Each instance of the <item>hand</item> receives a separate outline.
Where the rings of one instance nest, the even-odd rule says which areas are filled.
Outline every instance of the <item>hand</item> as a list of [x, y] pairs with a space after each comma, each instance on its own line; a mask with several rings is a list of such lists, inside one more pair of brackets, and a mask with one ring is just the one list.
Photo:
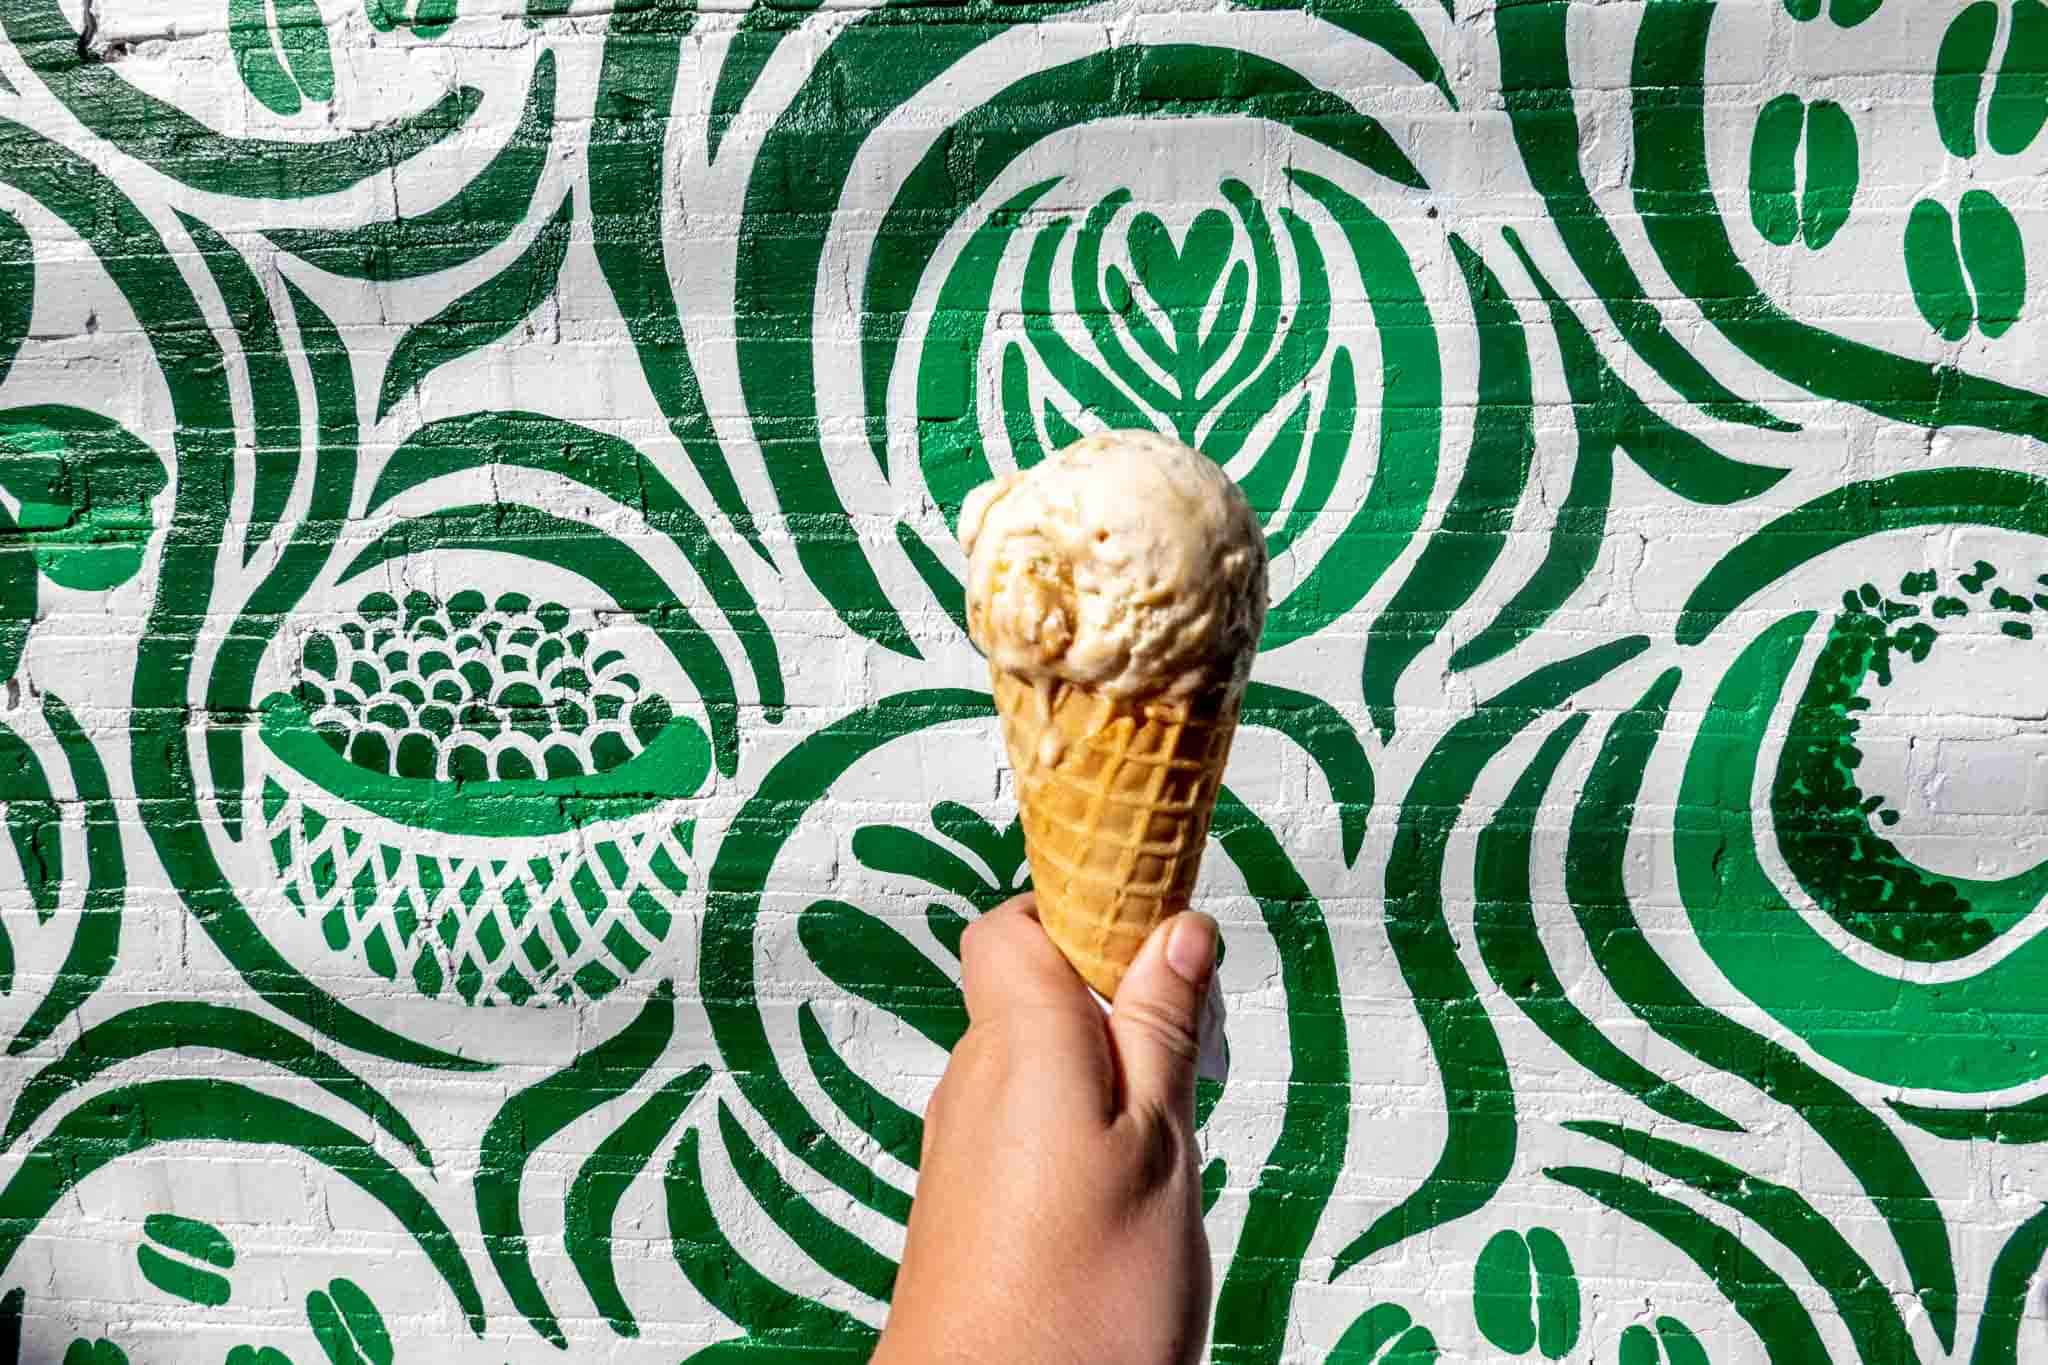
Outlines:
[[1212, 1273], [1201, 1211], [1193, 1106], [1198, 1024], [1216, 960], [1217, 927], [1207, 915], [1185, 912], [1156, 929], [1129, 970], [1108, 1018], [1041, 928], [1028, 895], [1002, 905], [967, 929], [961, 951], [969, 1023], [927, 1108], [919, 1180], [891, 1314], [874, 1359], [877, 1365], [1068, 1365], [1179, 1365], [1196, 1360], [1205, 1345]]

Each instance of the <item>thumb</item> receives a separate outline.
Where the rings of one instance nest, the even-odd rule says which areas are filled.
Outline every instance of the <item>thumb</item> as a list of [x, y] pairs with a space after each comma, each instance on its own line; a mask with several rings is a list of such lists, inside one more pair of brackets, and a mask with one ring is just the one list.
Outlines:
[[1125, 1108], [1183, 1115], [1192, 1126], [1193, 1084], [1199, 1049], [1199, 1022], [1214, 972], [1219, 930], [1213, 918], [1198, 912], [1183, 912], [1154, 929], [1119, 985], [1109, 1022], [1124, 1079]]

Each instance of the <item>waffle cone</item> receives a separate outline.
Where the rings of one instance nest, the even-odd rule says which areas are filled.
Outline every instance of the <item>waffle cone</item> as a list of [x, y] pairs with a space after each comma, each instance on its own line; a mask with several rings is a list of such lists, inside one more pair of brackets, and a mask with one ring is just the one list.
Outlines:
[[1154, 928], [1189, 905], [1242, 699], [1242, 686], [1220, 687], [1183, 701], [1130, 702], [1069, 684], [1046, 687], [993, 667], [995, 700], [1020, 798], [1021, 816], [1041, 924], [1083, 978], [1106, 998], [1113, 998], [1131, 961]]

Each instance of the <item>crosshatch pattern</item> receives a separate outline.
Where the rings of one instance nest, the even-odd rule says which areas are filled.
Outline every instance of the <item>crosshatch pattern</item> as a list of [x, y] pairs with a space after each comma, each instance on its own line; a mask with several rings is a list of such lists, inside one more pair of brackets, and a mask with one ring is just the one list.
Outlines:
[[1214, 799], [1236, 724], [1241, 697], [1213, 697], [1191, 702], [1147, 701], [1134, 704], [1069, 686], [1046, 688], [1013, 674], [991, 670], [992, 685], [1019, 794], [1021, 819], [1043, 920], [1091, 986], [1113, 996], [1132, 946], [1168, 917], [1190, 905], [1201, 863]]

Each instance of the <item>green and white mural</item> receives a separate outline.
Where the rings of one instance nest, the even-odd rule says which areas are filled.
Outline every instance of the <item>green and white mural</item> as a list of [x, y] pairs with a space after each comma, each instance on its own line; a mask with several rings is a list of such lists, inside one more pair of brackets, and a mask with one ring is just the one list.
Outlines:
[[861, 1360], [886, 1314], [919, 1159], [920, 1109], [965, 1021], [956, 984], [962, 929], [1029, 881], [980, 657], [965, 638], [956, 518], [970, 488], [1101, 426], [1150, 426], [1198, 444], [1245, 487], [1274, 548], [1272, 609], [1204, 873], [1204, 905], [1224, 921], [1233, 1069], [1199, 1096], [1219, 1361], [2010, 1364], [2048, 1354], [2048, 747], [2048, 203], [2048, 6], [2037, 0], [739, 0], [368, 0], [0, 0], [0, 1365]]

